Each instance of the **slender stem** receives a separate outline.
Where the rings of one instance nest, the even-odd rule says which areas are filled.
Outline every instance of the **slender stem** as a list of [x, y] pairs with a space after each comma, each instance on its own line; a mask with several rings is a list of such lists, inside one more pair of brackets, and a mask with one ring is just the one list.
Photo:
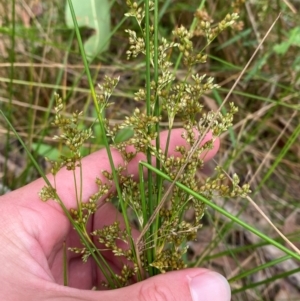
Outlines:
[[141, 226], [142, 226], [143, 228], [147, 221], [147, 206], [145, 192], [145, 184], [144, 179], [143, 168], [140, 164], [139, 167], [139, 184], [141, 196], [142, 211], [143, 215], [143, 222]]
[[[158, 17], [159, 19], [158, 12], [158, 0], [155, 0], [154, 5], [155, 5], [154, 10], [154, 80], [156, 85], [155, 98], [155, 104], [154, 115], [158, 117], [159, 117], [160, 111], [160, 105], [158, 93], [157, 89], [158, 87], [159, 72], [158, 51], [159, 47], [158, 34]], [[156, 141], [156, 147], [157, 151], [159, 150], [160, 146], [160, 140], [159, 135], [157, 135]], [[156, 128], [156, 133], [158, 134], [160, 132], [160, 128], [159, 123], [157, 123]], [[156, 162], [156, 167], [159, 168], [160, 162], [158, 158]]]
[[288, 276], [298, 273], [300, 270], [300, 268], [295, 268], [297, 269], [289, 270], [286, 272], [280, 273], [276, 273], [275, 276], [271, 277], [261, 281], [252, 283], [248, 285], [244, 285], [240, 288], [232, 290], [232, 295], [236, 294], [240, 292], [244, 292], [249, 289], [252, 288], [265, 284], [270, 283], [276, 283], [274, 282], [278, 279], [287, 279]]
[[75, 195], [77, 207], [80, 215], [80, 218], [82, 218], [82, 216], [81, 205], [80, 200], [78, 196], [78, 191], [77, 182], [75, 170], [72, 171], [73, 175], [73, 177], [74, 181], [73, 179], [74, 185]]
[[165, 156], [167, 157], [169, 145], [171, 136], [172, 127], [169, 127], [168, 130], [168, 134], [166, 143], [165, 152]]
[[[9, 91], [9, 102], [7, 106], [7, 116], [9, 120], [11, 120], [12, 110], [12, 101], [14, 89], [13, 90], [14, 83], [13, 83], [15, 67], [14, 68], [15, 58], [15, 40], [16, 28], [15, 23], [16, 25], [15, 18], [15, 0], [11, 1], [12, 9], [11, 16], [12, 20], [12, 24], [11, 45], [11, 50], [9, 54], [10, 65], [9, 78], [9, 83], [8, 87]], [[3, 174], [4, 175], [3, 180], [4, 178], [5, 180], [8, 169], [8, 161], [11, 144], [10, 146], [10, 136], [11, 132], [9, 126], [7, 129], [5, 147], [4, 153]], [[4, 194], [5, 189], [5, 185], [2, 185], [2, 187], [0, 191], [0, 195]]]
[[[145, 39], [146, 61], [146, 104], [147, 116], [152, 116], [151, 103], [151, 60], [150, 25], [150, 17], [149, 4], [149, 0], [145, 0]], [[147, 221], [149, 217], [154, 210], [155, 205], [153, 201], [153, 189], [152, 171], [148, 169], [148, 205], [149, 207], [147, 211]], [[148, 264], [152, 263], [154, 259], [153, 254], [151, 249], [148, 249], [147, 252]], [[148, 147], [146, 157], [147, 155], [147, 162], [151, 165], [152, 159], [150, 150]], [[149, 266], [149, 274], [154, 276], [154, 271], [153, 267]], [[149, 235], [152, 235], [153, 225], [151, 225]], [[147, 128], [148, 134], [153, 129]]]
[[[159, 118], [160, 112], [160, 103], [158, 93], [159, 67], [159, 59], [158, 54], [159, 44], [158, 33], [159, 29], [158, 25], [159, 19], [159, 15], [158, 0], [155, 0], [154, 3], [154, 58], [154, 74], [155, 88], [156, 86], [155, 93], [155, 98], [154, 115]], [[161, 177], [156, 177], [156, 181], [157, 195], [154, 199], [155, 203], [154, 206], [155, 208], [160, 201], [162, 196], [163, 181]], [[152, 225], [151, 234], [153, 235], [154, 245], [156, 247], [158, 229], [160, 224], [160, 219], [158, 214], [157, 217]], [[160, 149], [160, 126], [158, 121], [155, 127], [155, 132], [157, 133], [156, 142], [156, 148], [157, 154]], [[159, 156], [156, 156], [156, 168], [159, 169], [161, 168]], [[155, 247], [151, 249], [153, 254], [153, 259], [155, 259], [156, 249]], [[153, 272], [155, 273], [158, 271], [154, 269]]]
[[64, 286], [68, 286], [68, 271], [67, 256], [67, 252], [66, 243], [64, 240], [63, 245], [63, 272]]
[[146, 104], [147, 116], [151, 116], [152, 112], [151, 111], [151, 59], [150, 38], [150, 19], [149, 4], [149, 0], [145, 0], [145, 39], [146, 59]]
[[234, 282], [248, 276], [263, 270], [287, 260], [291, 258], [291, 256], [290, 255], [286, 255], [279, 258], [272, 261], [273, 262], [268, 262], [264, 264], [239, 274], [239, 275], [236, 276], [229, 279], [228, 278], [228, 282]]
[[[141, 165], [139, 165], [139, 186], [141, 195], [141, 199], [143, 218], [143, 222], [141, 226], [143, 229], [146, 224], [148, 219], [147, 204], [145, 192], [145, 184], [144, 179], [143, 166]], [[152, 258], [152, 257], [149, 251], [145, 251], [147, 252], [144, 252], [148, 262], [151, 262]], [[144, 242], [142, 242], [146, 245], [148, 241], [150, 234], [148, 231], [147, 232], [145, 235]]]

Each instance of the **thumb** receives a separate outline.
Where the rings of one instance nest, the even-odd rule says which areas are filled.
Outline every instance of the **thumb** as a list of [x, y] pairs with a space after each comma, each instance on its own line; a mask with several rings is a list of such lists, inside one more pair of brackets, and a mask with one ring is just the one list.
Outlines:
[[225, 278], [221, 274], [204, 269], [188, 269], [180, 271], [171, 272], [151, 278], [120, 290], [113, 291], [116, 295], [110, 300], [115, 300], [126, 301], [130, 300], [135, 301], [183, 301], [230, 301], [231, 295], [229, 285]]
[[54, 296], [56, 301], [82, 300], [89, 301], [98, 301], [102, 300], [109, 301], [180, 301], [230, 301], [231, 295], [229, 284], [223, 276], [215, 272], [205, 269], [188, 269], [171, 272], [153, 277], [141, 282], [119, 289], [103, 291], [93, 291], [81, 290], [55, 285], [55, 289], [44, 292], [44, 300], [52, 299]]
[[97, 292], [93, 291], [85, 291], [81, 296], [85, 295], [85, 300], [125, 301], [198, 301], [230, 301], [231, 295], [229, 284], [223, 276], [215, 272], [209, 270], [196, 268], [198, 269], [187, 269], [179, 271], [170, 272], [165, 274], [156, 276], [124, 288], [114, 290]]

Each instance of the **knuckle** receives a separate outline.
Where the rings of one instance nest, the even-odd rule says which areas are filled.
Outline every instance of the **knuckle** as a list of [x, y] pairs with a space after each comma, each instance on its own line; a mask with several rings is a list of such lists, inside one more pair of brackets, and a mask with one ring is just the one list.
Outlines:
[[154, 281], [150, 283], [144, 282], [146, 283], [141, 283], [141, 286], [138, 293], [138, 300], [141, 301], [165, 301], [176, 300], [176, 299], [169, 287], [160, 284], [158, 283], [160, 282]]

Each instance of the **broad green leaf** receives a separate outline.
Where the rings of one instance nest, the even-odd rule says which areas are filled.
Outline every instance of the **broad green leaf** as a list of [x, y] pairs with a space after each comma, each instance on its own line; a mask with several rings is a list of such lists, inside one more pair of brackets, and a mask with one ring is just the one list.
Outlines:
[[32, 146], [34, 150], [38, 149], [38, 153], [43, 157], [47, 157], [51, 160], [56, 160], [58, 159], [60, 155], [60, 151], [56, 148], [47, 144], [42, 143], [40, 144], [36, 143], [32, 143]]
[[293, 45], [294, 46], [300, 47], [300, 27], [295, 27], [289, 32], [288, 36], [288, 40], [274, 46], [274, 50], [277, 54], [281, 54], [283, 55], [288, 51], [289, 47]]
[[[93, 35], [84, 43], [85, 52], [88, 59], [90, 60], [97, 55], [107, 49], [109, 45], [110, 33], [110, 6], [108, 0], [73, 0], [72, 2], [76, 15], [79, 28], [80, 27], [85, 27], [93, 29], [95, 31]], [[67, 26], [74, 29], [74, 26], [70, 10], [68, 4], [66, 4], [65, 14], [65, 18]]]
[[116, 135], [115, 139], [115, 143], [118, 143], [123, 142], [127, 140], [132, 137], [133, 137], [134, 133], [133, 129], [130, 127], [126, 127], [128, 128], [121, 129]]

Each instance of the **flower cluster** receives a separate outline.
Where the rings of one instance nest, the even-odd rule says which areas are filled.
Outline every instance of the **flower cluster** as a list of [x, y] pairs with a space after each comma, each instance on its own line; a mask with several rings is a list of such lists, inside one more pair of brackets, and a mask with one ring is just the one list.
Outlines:
[[227, 14], [223, 20], [216, 24], [213, 24], [213, 20], [209, 17], [208, 13], [204, 10], [198, 10], [195, 15], [196, 18], [198, 22], [197, 23], [194, 33], [197, 35], [203, 35], [206, 37], [207, 41], [208, 44], [212, 42], [219, 34], [229, 27], [234, 27], [240, 30], [241, 24], [237, 27], [238, 22], [236, 22], [239, 17], [237, 13], [236, 12], [229, 14]]
[[83, 143], [93, 136], [92, 128], [81, 130], [78, 128], [78, 124], [79, 118], [82, 114], [82, 112], [73, 112], [72, 117], [65, 117], [61, 112], [63, 111], [64, 107], [62, 100], [58, 95], [56, 95], [55, 118], [52, 124], [62, 130], [62, 134], [53, 136], [53, 139], [62, 141], [64, 145], [68, 147], [70, 151], [70, 156], [61, 156], [63, 166], [65, 166], [69, 170], [75, 170], [75, 168], [79, 166], [81, 158], [81, 148], [83, 145]]

